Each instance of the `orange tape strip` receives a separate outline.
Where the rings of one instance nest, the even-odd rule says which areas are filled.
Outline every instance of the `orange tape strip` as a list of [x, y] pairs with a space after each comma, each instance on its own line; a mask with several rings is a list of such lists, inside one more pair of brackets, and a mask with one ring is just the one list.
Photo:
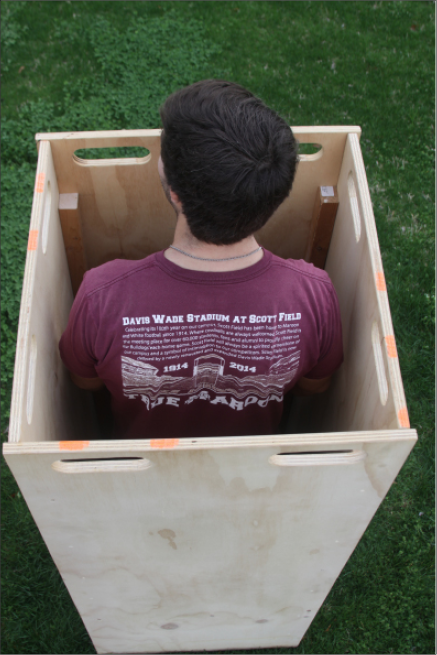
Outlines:
[[386, 291], [386, 284], [384, 274], [383, 272], [378, 272], [376, 275], [376, 286], [378, 291]]
[[38, 234], [38, 230], [30, 230], [29, 233], [28, 246], [27, 250], [36, 250], [37, 248]]
[[44, 189], [45, 173], [43, 172], [37, 175], [36, 179], [35, 192], [38, 193], [42, 193]]
[[162, 449], [166, 449], [173, 448], [179, 444], [179, 439], [154, 439], [156, 440], [151, 440], [150, 444], [152, 448]]
[[398, 413], [398, 417], [399, 421], [401, 427], [405, 428], [409, 428], [410, 426], [408, 411], [406, 407], [402, 407], [399, 411]]
[[394, 358], [398, 357], [397, 356], [397, 351], [395, 341], [395, 339], [393, 335], [389, 335], [385, 337], [387, 348], [387, 352], [389, 357]]
[[82, 450], [88, 447], [89, 445], [89, 441], [61, 441], [60, 440], [59, 445], [60, 450]]

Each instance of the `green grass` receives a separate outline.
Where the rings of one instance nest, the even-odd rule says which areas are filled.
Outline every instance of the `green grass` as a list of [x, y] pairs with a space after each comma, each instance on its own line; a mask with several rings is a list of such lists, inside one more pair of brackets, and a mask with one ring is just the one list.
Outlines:
[[[291, 125], [361, 125], [363, 132], [361, 142], [375, 214], [411, 424], [418, 430], [420, 440], [299, 647], [267, 652], [326, 653], [434, 653], [434, 493], [434, 339], [435, 321], [434, 206], [434, 3], [428, 2], [2, 2], [2, 197], [2, 312], [1, 427], [4, 439], [7, 431], [19, 307], [36, 162], [35, 132], [159, 127], [158, 106], [171, 91], [204, 77], [223, 77], [245, 85], [283, 115]], [[10, 473], [2, 461], [2, 653], [94, 653], [91, 642]]]

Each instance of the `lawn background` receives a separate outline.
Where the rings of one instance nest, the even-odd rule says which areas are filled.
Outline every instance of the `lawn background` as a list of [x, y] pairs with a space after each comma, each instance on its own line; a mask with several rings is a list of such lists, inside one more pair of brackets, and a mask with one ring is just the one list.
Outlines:
[[[434, 193], [434, 61], [435, 7], [430, 2], [1, 2], [2, 67], [1, 240], [2, 319], [1, 426], [3, 440], [7, 438], [16, 335], [37, 155], [34, 139], [35, 132], [151, 128], [159, 127], [159, 105], [171, 91], [202, 78], [219, 77], [242, 83], [280, 113], [292, 125], [361, 125], [361, 143], [376, 220], [411, 425], [418, 430], [420, 440], [299, 647], [248, 652], [316, 653], [434, 653], [434, 474], [434, 341], [435, 319]], [[8, 469], [2, 459], [2, 653], [95, 653], [94, 648]]]

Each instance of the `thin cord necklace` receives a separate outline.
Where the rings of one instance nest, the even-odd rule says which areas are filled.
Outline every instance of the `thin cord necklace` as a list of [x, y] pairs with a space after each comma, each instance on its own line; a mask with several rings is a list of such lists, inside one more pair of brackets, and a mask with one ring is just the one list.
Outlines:
[[254, 254], [263, 248], [260, 246], [256, 249], [244, 255], [232, 257], [218, 259], [212, 258], [205, 258], [192, 255], [172, 245], [168, 246], [184, 255], [197, 260], [218, 262], [234, 260], [244, 258]]

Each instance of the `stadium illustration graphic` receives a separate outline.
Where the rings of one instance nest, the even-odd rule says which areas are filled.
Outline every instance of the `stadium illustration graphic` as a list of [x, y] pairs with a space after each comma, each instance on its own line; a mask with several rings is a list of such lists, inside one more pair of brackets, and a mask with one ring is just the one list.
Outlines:
[[122, 355], [122, 375], [124, 394], [134, 398], [137, 394], [146, 395], [153, 401], [160, 395], [190, 395], [206, 389], [219, 393], [230, 393], [241, 400], [250, 394], [265, 400], [272, 393], [282, 393], [285, 386], [291, 382], [297, 373], [300, 357], [300, 351], [296, 351], [292, 354], [280, 359], [275, 363], [271, 365], [267, 374], [253, 375], [246, 375], [240, 378], [232, 375], [224, 375], [225, 359], [213, 353], [198, 357], [194, 360], [193, 373], [192, 377], [178, 377], [170, 375], [158, 375], [159, 369], [147, 363]]

